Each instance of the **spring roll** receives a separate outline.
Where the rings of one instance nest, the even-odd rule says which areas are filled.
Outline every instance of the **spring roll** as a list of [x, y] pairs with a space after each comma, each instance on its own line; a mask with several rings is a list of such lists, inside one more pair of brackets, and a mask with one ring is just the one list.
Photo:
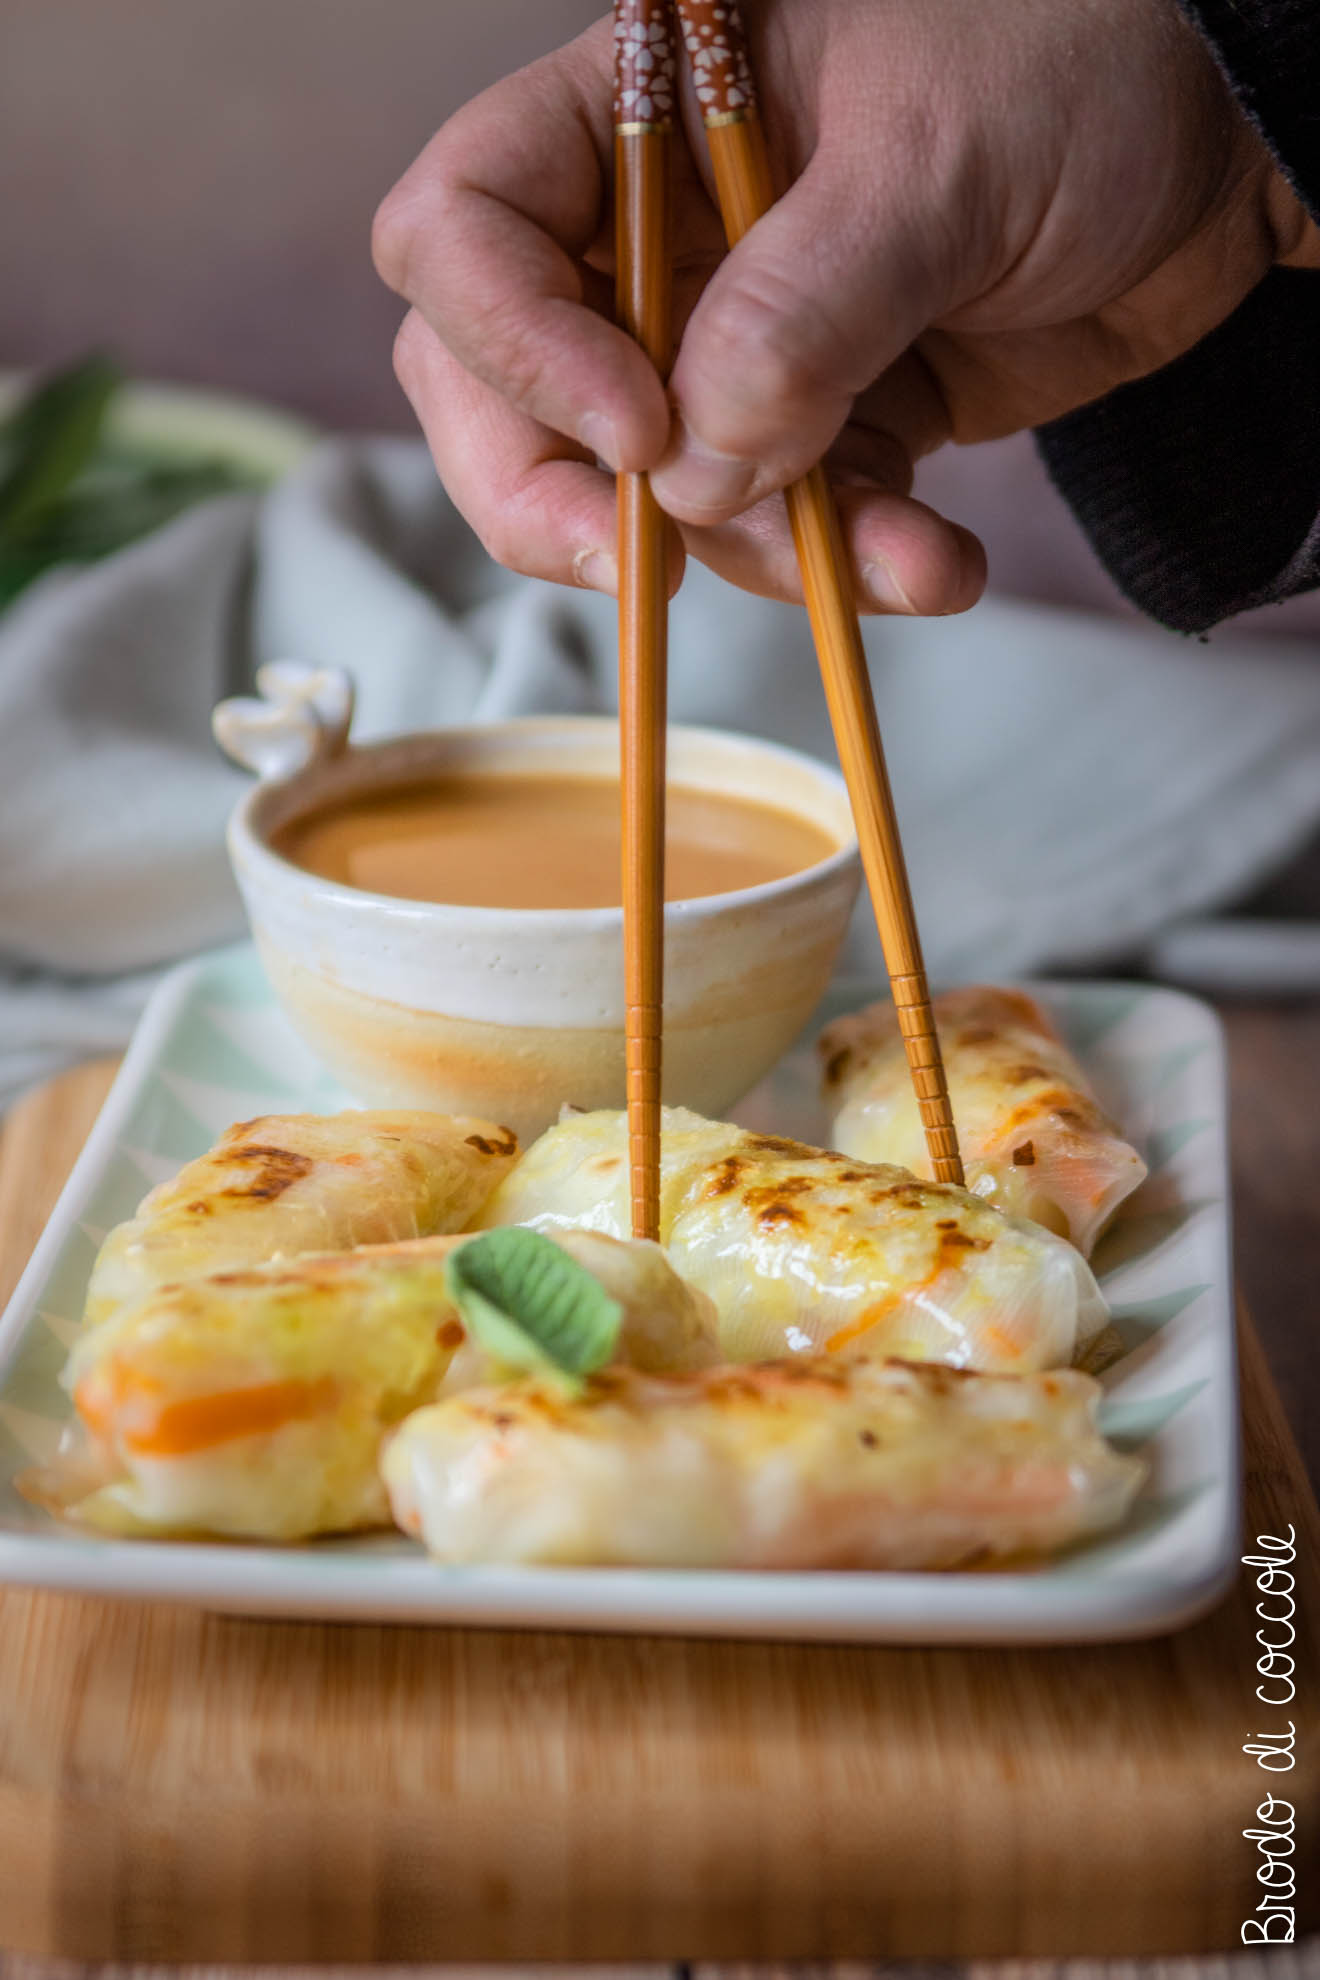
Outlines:
[[[857, 1349], [867, 1354], [1005, 1372], [1023, 1372], [1067, 1364], [1106, 1323], [1106, 1309], [1090, 1269], [1071, 1246], [1037, 1225], [1008, 1215], [968, 1191], [920, 1180], [903, 1169], [864, 1162], [667, 1108], [662, 1125], [660, 1236], [679, 1275], [711, 1297], [718, 1313], [721, 1351], [728, 1361], [765, 1361], [783, 1355]], [[555, 1236], [567, 1227], [583, 1226], [622, 1236], [629, 1228], [626, 1118], [618, 1112], [569, 1114], [535, 1142], [494, 1193], [477, 1220], [483, 1226], [525, 1223]]]
[[[22, 1480], [27, 1495], [86, 1526], [123, 1534], [201, 1534], [283, 1541], [388, 1524], [389, 1510], [376, 1465], [381, 1436], [410, 1411], [447, 1388], [490, 1382], [502, 1372], [468, 1336], [447, 1288], [446, 1260], [467, 1238], [451, 1236], [264, 1264], [161, 1288], [81, 1335], [63, 1377], [74, 1398], [79, 1421], [53, 1465]], [[710, 1304], [677, 1279], [658, 1246], [566, 1232], [560, 1242], [624, 1308], [616, 1354], [646, 1370], [695, 1369], [715, 1360]]]
[[923, 1569], [1053, 1552], [1122, 1520], [1145, 1468], [1109, 1448], [1094, 1425], [1098, 1385], [1075, 1370], [1016, 1378], [978, 1375], [931, 1366], [818, 1357], [667, 1379], [616, 1368], [592, 1376], [578, 1395], [536, 1380], [467, 1393], [415, 1412], [387, 1442], [381, 1464], [396, 1522], [440, 1560], [723, 1569]]
[[134, 1218], [113, 1229], [105, 1239], [91, 1274], [85, 1312], [87, 1323], [95, 1324], [159, 1286], [279, 1259], [461, 1231], [517, 1157], [517, 1140], [510, 1130], [479, 1120], [419, 1112], [351, 1111], [332, 1116], [267, 1116], [231, 1126], [211, 1150], [147, 1195]]
[[[1037, 1001], [1019, 991], [973, 986], [939, 996], [934, 1008], [969, 1187], [1005, 1210], [1057, 1231], [1087, 1256], [1113, 1213], [1146, 1176], [1146, 1164], [1100, 1107], [1081, 1069]], [[827, 1102], [834, 1111], [832, 1140], [841, 1152], [868, 1161], [897, 1163], [925, 1176], [931, 1171], [893, 1006], [885, 1001], [838, 1020], [826, 1028], [819, 1043]]]

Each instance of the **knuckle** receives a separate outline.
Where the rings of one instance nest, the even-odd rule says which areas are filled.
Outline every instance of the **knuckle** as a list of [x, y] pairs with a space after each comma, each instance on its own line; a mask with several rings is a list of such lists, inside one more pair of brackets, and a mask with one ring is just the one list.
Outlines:
[[935, 171], [947, 140], [947, 110], [936, 93], [905, 89], [889, 96], [884, 104], [882, 128], [884, 155], [900, 164], [905, 176], [919, 185]]
[[529, 333], [528, 314], [523, 298], [513, 305], [489, 304], [481, 316], [480, 339], [484, 354], [480, 367], [505, 400], [518, 409], [539, 418], [545, 408], [546, 389], [554, 371], [555, 353], [546, 338]]
[[451, 432], [443, 436], [444, 444], [432, 450], [437, 470], [449, 496], [483, 550], [497, 564], [532, 575], [528, 569], [529, 535], [516, 501], [511, 501], [505, 475], [487, 473], [462, 445], [454, 446], [455, 435]]
[[753, 272], [735, 289], [718, 299], [704, 327], [715, 359], [739, 376], [744, 395], [758, 400], [767, 389], [796, 397], [811, 384], [810, 368], [796, 319], [801, 309], [801, 299], [777, 272], [763, 268]]
[[471, 520], [476, 533], [486, 552], [496, 563], [513, 570], [522, 570], [526, 552], [525, 539], [519, 528], [517, 518], [504, 503], [496, 502], [483, 507], [481, 513]]
[[716, 298], [701, 328], [711, 368], [719, 374], [732, 417], [744, 419], [750, 410], [760, 420], [790, 416], [824, 397], [840, 397], [845, 368], [840, 342], [824, 312], [802, 293], [801, 279], [773, 269], [761, 268], [749, 273], [734, 291]]
[[462, 168], [461, 155], [455, 145], [451, 120], [434, 135], [421, 154], [382, 199], [372, 220], [371, 253], [376, 270], [389, 287], [411, 299], [413, 273], [417, 262], [419, 241], [445, 229], [454, 187]]
[[394, 340], [392, 358], [395, 376], [406, 394], [412, 399], [420, 382], [423, 364], [423, 345], [426, 333], [424, 324], [415, 311], [409, 310], [399, 327]]
[[565, 503], [565, 490], [560, 482], [561, 463], [534, 460], [508, 475], [499, 487], [483, 491], [482, 513], [475, 527], [486, 551], [497, 563], [526, 575], [564, 579], [571, 559], [564, 545], [575, 536], [571, 502]]
[[371, 251], [373, 263], [382, 280], [397, 293], [405, 293], [416, 222], [414, 198], [405, 179], [399, 182], [382, 200], [374, 215], [371, 232]]

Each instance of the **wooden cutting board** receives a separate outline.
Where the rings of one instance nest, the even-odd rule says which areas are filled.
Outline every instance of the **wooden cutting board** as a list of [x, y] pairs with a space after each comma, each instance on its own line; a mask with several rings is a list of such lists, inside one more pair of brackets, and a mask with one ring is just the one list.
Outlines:
[[[1248, 1535], [1298, 1530], [1301, 1682], [1295, 1771], [1268, 1775], [1240, 1750], [1268, 1715], [1254, 1702], [1254, 1587], [1246, 1579], [1211, 1618], [1165, 1641], [1112, 1647], [973, 1651], [840, 1648], [247, 1621], [179, 1609], [8, 1591], [0, 1594], [0, 1945], [92, 1960], [314, 1961], [878, 1957], [1173, 1953], [1233, 1948], [1260, 1895], [1257, 1846], [1240, 1834], [1271, 1790], [1297, 1809], [1298, 1937], [1320, 1919], [1320, 1522], [1250, 1325], [1243, 1323]], [[0, 1144], [0, 1292], [8, 1293], [106, 1088], [108, 1069], [88, 1067], [32, 1098], [13, 1115]]]

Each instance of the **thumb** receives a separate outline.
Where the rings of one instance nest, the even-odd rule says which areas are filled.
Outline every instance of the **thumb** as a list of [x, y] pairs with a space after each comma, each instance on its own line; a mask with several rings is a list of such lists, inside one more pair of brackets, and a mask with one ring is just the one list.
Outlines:
[[660, 505], [683, 522], [706, 524], [727, 519], [800, 476], [824, 455], [849, 416], [854, 399], [894, 361], [935, 315], [933, 271], [917, 223], [875, 214], [875, 183], [860, 184], [819, 149], [803, 176], [732, 249], [701, 296], [686, 326], [669, 385], [676, 418], [668, 452], [650, 474]]

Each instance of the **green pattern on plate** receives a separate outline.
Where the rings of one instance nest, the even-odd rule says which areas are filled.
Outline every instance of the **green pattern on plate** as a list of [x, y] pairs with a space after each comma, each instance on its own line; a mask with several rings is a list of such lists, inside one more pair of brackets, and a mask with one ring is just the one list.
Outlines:
[[1113, 986], [1073, 986], [1068, 1011], [1060, 1026], [1067, 1043], [1075, 1053], [1084, 1056], [1104, 1037], [1116, 1029], [1137, 1009], [1148, 992], [1140, 986], [1117, 984]]
[[1195, 1220], [1214, 1205], [1215, 1199], [1200, 1198], [1176, 1202], [1164, 1208], [1119, 1215], [1101, 1240], [1092, 1259], [1093, 1268], [1101, 1278], [1136, 1261], [1149, 1261], [1180, 1237]]
[[1148, 1091], [1153, 1095], [1158, 1095], [1200, 1059], [1209, 1048], [1206, 1042], [1189, 1042], [1162, 1052], [1154, 1061], [1150, 1070]]
[[1183, 1148], [1212, 1125], [1208, 1119], [1194, 1119], [1173, 1124], [1153, 1131], [1146, 1137], [1144, 1148], [1149, 1170], [1152, 1175], [1160, 1174]]
[[1110, 1311], [1111, 1322], [1122, 1338], [1128, 1349], [1135, 1349], [1167, 1325], [1210, 1288], [1203, 1283], [1179, 1288], [1159, 1296], [1151, 1296], [1131, 1305], [1112, 1305]]
[[1099, 1413], [1099, 1424], [1105, 1435], [1121, 1449], [1135, 1451], [1155, 1436], [1207, 1385], [1204, 1378], [1190, 1383], [1171, 1393], [1124, 1403], [1106, 1400]]

